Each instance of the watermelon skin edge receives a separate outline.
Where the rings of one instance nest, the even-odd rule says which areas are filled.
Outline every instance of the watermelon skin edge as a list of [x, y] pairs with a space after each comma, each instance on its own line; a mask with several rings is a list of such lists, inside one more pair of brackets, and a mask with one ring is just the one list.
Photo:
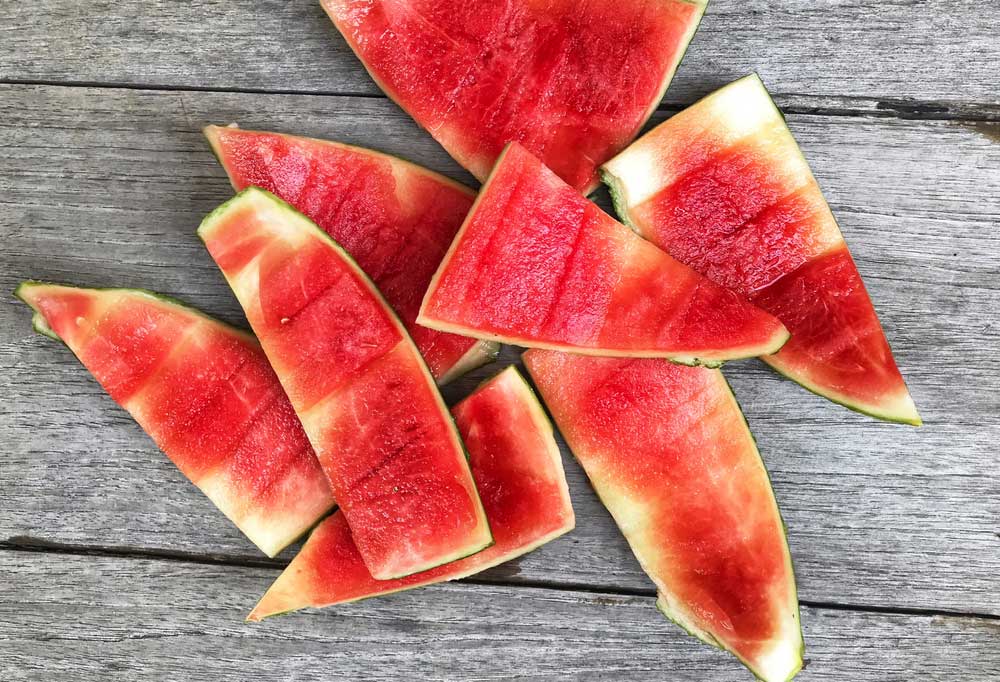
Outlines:
[[[501, 344], [495, 341], [481, 340], [444, 374], [436, 379], [438, 386], [442, 386], [479, 367], [494, 361], [500, 352]], [[431, 172], [440, 180], [472, 196], [477, 194], [467, 186], [439, 173], [435, 173], [405, 158], [353, 145], [316, 138], [305, 138], [316, 142], [389, 157], [425, 172]], [[235, 191], [239, 191], [224, 161], [219, 149], [217, 136], [213, 132], [218, 126], [211, 125], [203, 127], [202, 131], [217, 162], [227, 174], [227, 178]], [[238, 124], [230, 123], [227, 128], [239, 128]]]

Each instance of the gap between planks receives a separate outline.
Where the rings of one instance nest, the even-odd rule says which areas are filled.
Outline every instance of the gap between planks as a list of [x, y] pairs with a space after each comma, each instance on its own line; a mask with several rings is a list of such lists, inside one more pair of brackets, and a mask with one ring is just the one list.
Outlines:
[[[205, 565], [282, 570], [289, 564], [285, 561], [248, 556], [240, 557], [135, 548], [61, 543], [25, 536], [16, 536], [0, 542], [0, 551], [63, 555], [82, 557], [100, 557], [159, 561]], [[655, 598], [656, 589], [618, 588], [591, 585], [583, 583], [537, 580], [497, 580], [469, 577], [454, 582], [465, 584], [587, 593], [588, 594]], [[987, 621], [1000, 622], [1000, 615], [957, 610], [878, 606], [808, 600], [799, 600], [800, 605], [819, 610], [871, 613], [912, 616], [976, 618]]]
[[[799, 93], [781, 93], [776, 91], [771, 93], [782, 111], [787, 114], [868, 118], [892, 118], [906, 120], [948, 121], [974, 123], [1000, 123], [1000, 107], [988, 104], [965, 104], [893, 98], [843, 97], [821, 96]], [[327, 97], [350, 97], [362, 99], [388, 99], [384, 94], [352, 91], [200, 86], [188, 85], [123, 83], [79, 80], [52, 80], [0, 78], [0, 85], [81, 88], [95, 88], [115, 90], [178, 92], [196, 92]], [[660, 104], [657, 108], [658, 112], [675, 113], [684, 107]]]

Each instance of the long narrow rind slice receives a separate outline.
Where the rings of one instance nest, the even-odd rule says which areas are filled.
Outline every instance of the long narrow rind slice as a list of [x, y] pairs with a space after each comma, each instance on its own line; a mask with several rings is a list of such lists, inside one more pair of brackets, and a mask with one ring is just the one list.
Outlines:
[[417, 321], [431, 328], [519, 345], [597, 355], [667, 358], [683, 364], [717, 365], [724, 361], [778, 351], [789, 335], [777, 319], [700, 275], [624, 227], [562, 181], [519, 144], [511, 144], [503, 154], [431, 282]]
[[407, 332], [371, 282], [343, 249], [306, 217], [270, 193], [251, 186], [205, 218], [198, 232], [236, 295], [306, 430], [367, 567], [377, 579], [398, 578], [473, 554], [492, 543], [489, 527], [456, 429], [427, 368]]
[[35, 330], [65, 343], [116, 402], [126, 409], [186, 476], [268, 556], [274, 556], [309, 529], [334, 506], [333, 497], [301, 425], [257, 341], [253, 337], [171, 299], [136, 289], [85, 289], [38, 282], [24, 282], [15, 294], [36, 311], [33, 320]]
[[269, 132], [247, 131], [234, 127], [207, 126], [203, 131], [236, 191], [255, 185], [271, 192], [305, 214], [342, 246], [374, 282], [403, 322], [438, 382], [443, 384], [497, 357], [498, 344], [427, 329], [415, 323], [421, 300], [436, 269], [476, 197], [471, 189], [422, 167], [385, 154], [344, 144]]
[[500, 2], [489, 0], [322, 0], [323, 7], [378, 85], [438, 141], [460, 163], [482, 181], [509, 141], [520, 141], [574, 188], [589, 191], [597, 186], [595, 168], [621, 150], [634, 138], [660, 101], [703, 15], [707, 0], [608, 1]]
[[341, 513], [337, 512], [317, 527], [294, 560], [269, 589], [247, 619], [253, 621], [307, 607], [323, 607], [465, 577], [520, 556], [573, 529], [575, 521], [560, 457], [549, 420], [522, 376], [510, 366], [451, 410], [470, 453], [470, 463], [496, 543], [481, 553], [431, 570], [393, 581], [375, 581], [363, 563]]
[[894, 359], [875, 310], [837, 224], [795, 140], [759, 78], [754, 74], [731, 83], [655, 128], [602, 168], [620, 216], [643, 236], [714, 281], [737, 292], [782, 320], [793, 336], [778, 354], [761, 357], [773, 368], [815, 393], [855, 410], [885, 420], [918, 425], [922, 423]]
[[765, 682], [789, 680], [801, 668], [803, 649], [794, 576], [783, 525], [765, 469], [741, 411], [723, 375], [717, 370], [677, 366], [658, 360], [598, 358], [531, 349], [521, 356], [556, 424], [660, 594], [659, 605], [665, 615], [702, 640], [731, 651]]

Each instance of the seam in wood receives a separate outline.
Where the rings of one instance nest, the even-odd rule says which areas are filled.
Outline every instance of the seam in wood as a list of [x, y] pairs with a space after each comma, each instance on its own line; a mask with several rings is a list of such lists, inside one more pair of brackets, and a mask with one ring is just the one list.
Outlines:
[[[813, 98], [828, 101], [844, 101], [844, 106], [804, 106], [800, 104], [784, 104], [781, 108], [784, 114], [867, 118], [882, 118], [907, 120], [946, 121], [977, 123], [1000, 122], [1000, 107], [989, 103], [950, 104], [928, 101], [903, 99], [816, 95], [796, 93], [773, 93], [777, 100], [786, 97]], [[229, 93], [240, 94], [289, 95], [323, 97], [348, 97], [366, 99], [388, 99], [384, 94], [358, 91], [314, 90], [270, 88], [230, 87], [110, 82], [95, 81], [0, 78], [0, 85], [10, 85], [131, 90], [142, 91]], [[677, 112], [693, 102], [679, 104], [674, 103], [660, 104], [655, 112], [670, 114]]]
[[[76, 545], [23, 536], [15, 536], [0, 542], [0, 551], [24, 552], [29, 553], [162, 561], [241, 568], [256, 568], [282, 570], [288, 565], [287, 561], [250, 557], [233, 557], [199, 554], [181, 551], [107, 547], [90, 545]], [[609, 598], [626, 597], [656, 598], [655, 588], [611, 588], [583, 583], [537, 580], [519, 580], [515, 582], [478, 577], [471, 577], [456, 581], [462, 584], [581, 593]], [[899, 606], [878, 606], [807, 600], [800, 600], [801, 606], [821, 610], [927, 617], [969, 618], [1000, 622], [1000, 615], [987, 613]]]

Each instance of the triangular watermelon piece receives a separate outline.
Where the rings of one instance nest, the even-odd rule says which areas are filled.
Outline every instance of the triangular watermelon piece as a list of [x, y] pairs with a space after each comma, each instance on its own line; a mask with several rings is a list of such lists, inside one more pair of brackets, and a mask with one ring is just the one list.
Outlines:
[[460, 437], [424, 362], [402, 324], [364, 273], [324, 231], [271, 193], [252, 186], [224, 204], [205, 219], [198, 232], [235, 293], [304, 426], [368, 569], [378, 579], [398, 578], [473, 554], [492, 543], [489, 527], [471, 475]]
[[765, 682], [781, 682], [791, 678], [801, 668], [803, 647], [794, 574], [783, 525], [769, 479], [743, 415], [723, 375], [718, 370], [684, 367], [656, 360], [589, 357], [532, 349], [521, 356], [561, 433], [629, 543], [638, 560], [659, 591], [658, 605], [666, 616], [703, 641], [732, 652]]
[[312, 526], [334, 505], [333, 497], [301, 425], [255, 338], [169, 298], [134, 289], [87, 289], [25, 281], [15, 294], [35, 310], [34, 329], [66, 344], [116, 402], [126, 409], [187, 477], [268, 556], [274, 556]]
[[759, 78], [752, 75], [731, 83], [655, 128], [602, 168], [621, 217], [642, 235], [694, 269], [743, 296], [779, 318], [791, 332], [791, 339], [778, 354], [761, 357], [769, 365], [808, 389], [852, 409], [889, 421], [920, 425], [920, 419], [843, 236], [795, 140]]
[[327, 141], [227, 127], [209, 126], [203, 131], [237, 191], [254, 185], [272, 192], [310, 218], [344, 248], [374, 282], [401, 319], [440, 385], [495, 358], [499, 344], [430, 330], [414, 323], [420, 304], [432, 276], [474, 200], [473, 190], [420, 166], [375, 151]]
[[329, 606], [464, 577], [516, 558], [573, 529], [575, 521], [560, 456], [548, 418], [521, 374], [511, 365], [451, 410], [469, 452], [470, 464], [496, 541], [492, 547], [467, 558], [401, 579], [386, 581], [375, 580], [365, 567], [341, 512], [335, 513], [314, 530], [300, 552], [262, 598], [248, 618], [251, 622], [301, 608]]
[[523, 147], [514, 143], [504, 152], [429, 287], [417, 322], [431, 328], [519, 345], [599, 355], [669, 358], [678, 363], [716, 365], [723, 361], [774, 352], [785, 342], [788, 333], [777, 319], [702, 276], [630, 231], [566, 184]]
[[442, 144], [447, 151], [476, 177], [484, 181], [507, 142], [520, 141], [575, 189], [590, 191], [597, 185], [595, 168], [621, 150], [634, 138], [660, 101], [704, 12], [706, 0], [609, 1], [501, 2], [485, 0], [321, 0], [326, 11], [379, 86]]

